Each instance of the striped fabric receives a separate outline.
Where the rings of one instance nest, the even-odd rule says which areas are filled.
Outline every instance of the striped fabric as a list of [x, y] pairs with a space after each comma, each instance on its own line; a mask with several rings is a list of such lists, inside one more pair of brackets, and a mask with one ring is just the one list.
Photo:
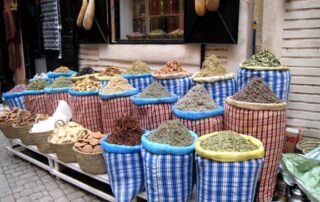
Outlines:
[[7, 98], [5, 99], [7, 102], [11, 110], [12, 109], [15, 107], [22, 109], [25, 109], [24, 96], [25, 95], [19, 94], [21, 95], [17, 95], [16, 97]]
[[175, 94], [180, 98], [187, 94], [187, 93], [193, 86], [193, 82], [190, 77], [183, 77], [185, 78], [173, 79], [164, 79], [166, 80], [160, 79], [156, 79], [157, 83], [158, 82], [166, 88], [170, 93]]
[[151, 76], [149, 77], [133, 78], [127, 78], [128, 81], [130, 85], [131, 85], [135, 88], [139, 90], [139, 92], [140, 92], [148, 86], [154, 82], [154, 78]]
[[126, 96], [128, 97], [112, 98], [114, 99], [105, 100], [101, 100], [101, 110], [102, 114], [101, 115], [102, 119], [103, 131], [106, 134], [110, 133], [113, 125], [115, 121], [125, 114], [127, 114], [133, 116], [137, 118], [137, 109], [135, 105], [131, 102], [130, 96]]
[[231, 130], [237, 132], [241, 134], [245, 134], [250, 135], [262, 141], [265, 149], [265, 157], [260, 179], [260, 187], [258, 193], [258, 201], [271, 201], [273, 196], [274, 189], [276, 184], [276, 180], [279, 163], [283, 147], [286, 129], [286, 111], [252, 110], [234, 107], [225, 103], [225, 114], [224, 112], [225, 128], [227, 130]]
[[140, 152], [136, 153], [110, 153], [106, 152], [104, 155], [106, 162], [107, 168], [107, 172], [112, 190], [117, 202], [130, 202], [136, 197], [139, 192], [143, 191], [144, 185], [144, 173], [142, 157]]
[[39, 114], [47, 114], [47, 101], [46, 96], [43, 92], [43, 94], [37, 94], [31, 95], [33, 94], [25, 95], [24, 96], [25, 108], [32, 113]]
[[218, 105], [223, 106], [224, 104], [225, 99], [229, 96], [230, 96], [234, 95], [237, 89], [236, 86], [236, 81], [233, 77], [233, 79], [230, 79], [217, 81], [210, 83], [201, 83], [195, 82], [195, 84], [200, 84], [204, 86], [206, 88], [213, 99]]
[[61, 93], [50, 93], [46, 94], [47, 106], [47, 112], [51, 117], [55, 111], [57, 107], [60, 100], [63, 100], [67, 102], [68, 104], [68, 97], [69, 97], [67, 92], [63, 92]]
[[76, 122], [93, 131], [102, 131], [101, 109], [100, 103], [100, 99], [98, 95], [78, 96], [73, 96], [69, 94], [68, 101], [69, 102], [72, 113], [72, 119], [75, 123]]
[[275, 70], [277, 71], [269, 70], [262, 70], [258, 71], [254, 70], [249, 70], [244, 68], [240, 68], [238, 72], [237, 81], [238, 90], [242, 89], [246, 83], [250, 81], [252, 78], [256, 76], [263, 79], [270, 87], [275, 94], [276, 94], [278, 98], [287, 102], [290, 90], [291, 76], [291, 75], [290, 71], [285, 71]]
[[194, 155], [193, 153], [182, 155], [177, 155], [167, 154], [165, 155], [153, 154], [142, 148], [142, 155], [144, 166], [145, 179], [146, 185], [147, 201], [156, 202], [183, 202], [189, 201], [191, 195], [193, 183], [192, 181], [193, 177], [193, 162]]
[[100, 85], [106, 86], [109, 82], [109, 80], [97, 80], [102, 84]]
[[174, 117], [171, 119], [176, 119], [180, 121], [182, 124], [190, 130], [194, 131], [197, 135], [201, 136], [206, 134], [223, 130], [223, 115], [219, 115], [219, 116], [201, 119], [197, 120], [193, 120], [183, 119], [178, 117], [173, 113], [172, 117]]
[[171, 120], [172, 120], [172, 114], [171, 112], [172, 104], [149, 104], [147, 105], [143, 105], [137, 106], [138, 114], [138, 119], [140, 123], [142, 128], [149, 130], [153, 130], [155, 129], [161, 124], [166, 121]]
[[250, 202], [254, 201], [255, 193], [257, 182], [259, 176], [263, 161], [262, 159], [255, 159], [246, 161], [234, 162], [219, 162], [204, 158], [196, 155], [197, 185], [197, 201], [206, 202], [218, 201], [225, 202]]

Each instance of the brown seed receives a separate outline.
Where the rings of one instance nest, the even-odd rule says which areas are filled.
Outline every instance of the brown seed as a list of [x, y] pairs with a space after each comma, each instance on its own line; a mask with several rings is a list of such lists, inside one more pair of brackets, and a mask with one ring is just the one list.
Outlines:
[[100, 145], [96, 145], [98, 146], [95, 146], [92, 153], [101, 153], [103, 151]]
[[94, 146], [99, 144], [99, 140], [95, 139], [91, 139], [93, 140], [90, 140], [90, 145]]
[[82, 152], [87, 153], [92, 153], [92, 149], [93, 150], [91, 146], [89, 145], [85, 145], [81, 150]]
[[98, 132], [94, 133], [92, 133], [92, 137], [96, 139], [101, 139], [102, 138], [102, 134]]

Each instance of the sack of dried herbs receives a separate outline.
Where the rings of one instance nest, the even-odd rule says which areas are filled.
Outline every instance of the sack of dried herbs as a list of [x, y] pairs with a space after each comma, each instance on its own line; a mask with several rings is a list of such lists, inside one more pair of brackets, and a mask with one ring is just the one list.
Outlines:
[[168, 121], [160, 125], [155, 131], [149, 131], [142, 136], [142, 155], [145, 174], [147, 198], [148, 201], [189, 201], [191, 195], [193, 183], [193, 179], [194, 147], [194, 143], [197, 139], [197, 135], [183, 126], [183, 124], [178, 121]]
[[[263, 164], [264, 150], [262, 142], [257, 139], [250, 136], [240, 134], [230, 131], [223, 131], [205, 135], [199, 138], [195, 144], [196, 158], [195, 156], [197, 171], [197, 188], [198, 192], [197, 196], [197, 200], [206, 202], [217, 201], [241, 201], [246, 202], [255, 200], [255, 192], [261, 168]], [[214, 173], [214, 177], [208, 177], [213, 175]], [[225, 179], [229, 179], [226, 182]], [[222, 190], [221, 187], [225, 187]]]
[[283, 100], [288, 101], [289, 91], [291, 80], [291, 73], [287, 67], [281, 65], [280, 61], [268, 50], [264, 50], [257, 53], [250, 58], [244, 63], [240, 64], [240, 68], [238, 72], [237, 79], [237, 84], [238, 90], [241, 90], [247, 82], [249, 82], [253, 77], [257, 77], [261, 78], [268, 84], [272, 91], [276, 94], [279, 99]]
[[[110, 134], [106, 137], [102, 139], [101, 144], [104, 150], [104, 154], [105, 160], [107, 167], [110, 185], [117, 201], [132, 201], [137, 195], [140, 192], [144, 189], [144, 172], [143, 163], [140, 150], [141, 148], [141, 137], [144, 132], [141, 128], [139, 123], [134, 117], [127, 115], [121, 117], [115, 121]], [[127, 187], [124, 190], [123, 187]]]
[[154, 82], [146, 88], [139, 94], [135, 95], [131, 97], [133, 103], [136, 105], [138, 114], [138, 119], [143, 128], [149, 130], [153, 130], [157, 127], [162, 123], [169, 120], [172, 120], [172, 114], [171, 110], [172, 106], [178, 99], [177, 95], [172, 94], [165, 89], [162, 85], [157, 82]]
[[56, 79], [60, 77], [70, 77], [76, 74], [77, 72], [71, 70], [67, 67], [63, 66], [61, 66], [57, 68], [52, 72], [53, 71], [48, 72], [49, 83], [53, 83], [55, 80]]
[[223, 129], [223, 107], [216, 105], [206, 89], [201, 85], [197, 85], [188, 91], [189, 92], [176, 103], [172, 108], [173, 115], [173, 119], [176, 119], [182, 122], [189, 129], [194, 131], [200, 136], [207, 133], [219, 131]]
[[22, 93], [24, 96], [24, 101], [26, 110], [30, 111], [31, 113], [38, 114], [47, 114], [47, 102], [44, 89], [47, 85], [48, 87], [48, 82], [44, 80], [40, 79], [35, 79], [30, 82], [27, 87]]

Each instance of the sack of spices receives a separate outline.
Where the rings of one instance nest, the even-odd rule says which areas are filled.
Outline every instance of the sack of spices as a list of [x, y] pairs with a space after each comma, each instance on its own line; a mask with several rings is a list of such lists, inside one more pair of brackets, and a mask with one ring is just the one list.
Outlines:
[[63, 66], [61, 66], [57, 68], [52, 72], [51, 71], [47, 74], [49, 79], [49, 83], [53, 83], [55, 80], [56, 79], [63, 76], [64, 77], [70, 77], [76, 74], [77, 72], [71, 70], [67, 67]]
[[150, 131], [143, 135], [141, 140], [142, 142], [142, 154], [145, 177], [145, 184], [147, 195], [147, 201], [164, 201], [168, 202], [185, 201], [189, 201], [192, 192], [193, 182], [194, 148], [194, 144], [197, 138], [197, 135], [183, 126], [179, 121], [167, 121], [161, 125], [154, 131]]
[[178, 119], [182, 123], [189, 129], [193, 131], [200, 136], [206, 134], [214, 132], [223, 130], [223, 114], [224, 112], [223, 107], [216, 105], [206, 89], [202, 85], [197, 85], [188, 91], [189, 92], [183, 97], [174, 105], [172, 109], [173, 115], [173, 119]]
[[147, 64], [141, 61], [134, 61], [128, 69], [124, 71], [124, 72], [122, 76], [128, 80], [130, 85], [139, 90], [140, 93], [141, 91], [152, 83], [153, 83], [154, 79], [152, 76], [151, 71], [152, 71], [148, 66]]
[[35, 79], [29, 83], [26, 89], [22, 93], [24, 96], [25, 108], [32, 113], [37, 114], [47, 114], [47, 108], [48, 106], [44, 89], [47, 85], [48, 87], [48, 82], [44, 80], [40, 79]]
[[237, 83], [238, 91], [242, 89], [246, 83], [248, 83], [253, 77], [257, 77], [262, 78], [264, 82], [268, 84], [271, 89], [276, 95], [280, 100], [288, 101], [289, 92], [290, 88], [291, 78], [292, 75], [287, 67], [281, 65], [280, 61], [276, 58], [274, 54], [273, 54], [267, 50], [264, 50], [254, 55], [245, 62], [240, 64], [240, 68], [238, 72], [237, 79]]
[[176, 95], [173, 95], [165, 89], [162, 85], [157, 82], [154, 82], [146, 88], [139, 94], [131, 97], [132, 101], [136, 106], [138, 111], [138, 119], [142, 127], [148, 130], [154, 130], [162, 123], [169, 120], [172, 120], [172, 114], [171, 110], [172, 106], [178, 99]]
[[98, 72], [96, 71], [91, 67], [83, 67], [85, 68], [81, 68], [79, 72], [70, 77], [70, 79], [74, 82], [87, 78], [91, 77], [95, 77], [96, 76]]
[[25, 109], [24, 96], [22, 92], [26, 89], [27, 86], [24, 84], [18, 84], [12, 89], [10, 91], [3, 94], [3, 98], [7, 101], [8, 104], [11, 109], [16, 108]]
[[278, 167], [283, 147], [286, 131], [286, 103], [280, 101], [267, 84], [260, 78], [253, 78], [250, 82], [245, 85], [244, 88], [233, 96], [227, 98], [224, 109], [224, 121], [225, 129], [234, 131], [241, 134], [246, 134], [254, 137], [262, 141], [265, 148], [265, 161], [262, 169], [257, 198], [258, 201], [271, 201], [273, 196], [278, 171]]
[[132, 102], [129, 96], [135, 95], [140, 92], [135, 88], [129, 84], [127, 80], [121, 77], [115, 77], [104, 87], [100, 90], [99, 95], [101, 99], [101, 107], [103, 131], [105, 133], [110, 133], [113, 125], [116, 119], [117, 119], [125, 114], [137, 117], [137, 110], [135, 106]]
[[121, 76], [121, 72], [118, 67], [112, 66], [107, 66], [107, 67], [104, 71], [99, 73], [96, 75], [96, 79], [104, 86], [106, 86], [110, 80], [116, 76]]
[[225, 67], [221, 65], [219, 59], [214, 55], [212, 55], [203, 62], [201, 70], [197, 73], [193, 74], [192, 79], [195, 84], [201, 84], [206, 88], [213, 99], [218, 105], [223, 106], [225, 100], [228, 96], [232, 96], [236, 91], [236, 81], [232, 72], [228, 74]]
[[175, 94], [180, 98], [184, 96], [189, 90], [193, 85], [193, 83], [190, 77], [192, 73], [189, 73], [181, 67], [179, 63], [177, 61], [173, 60], [168, 62], [159, 70], [153, 73], [154, 78], [155, 77], [156, 81], [163, 85], [170, 93]]
[[13, 109], [9, 111], [9, 110], [1, 112], [0, 113], [0, 129], [6, 138], [10, 139], [14, 139], [18, 138], [18, 136], [15, 132], [12, 126], [13, 122], [18, 118], [18, 114], [21, 110], [18, 108], [13, 108]]
[[141, 128], [138, 121], [131, 116], [123, 116], [115, 121], [112, 129], [110, 134], [106, 137], [102, 139], [101, 144], [104, 150], [104, 155], [107, 167], [107, 173], [109, 178], [109, 182], [111, 186], [113, 194], [118, 202], [126, 202], [131, 201], [137, 196], [139, 192], [143, 191], [144, 187], [144, 176], [143, 163], [140, 151], [141, 147], [141, 137], [144, 132]]
[[73, 115], [72, 120], [82, 125], [90, 130], [95, 131], [102, 131], [101, 108], [100, 103], [100, 99], [98, 94], [99, 90], [102, 86], [100, 83], [93, 78], [84, 78], [86, 79], [78, 80], [69, 90], [69, 96], [68, 100], [71, 108], [72, 114]]
[[222, 131], [201, 136], [197, 141], [195, 145], [196, 154], [197, 186], [197, 201], [205, 202], [220, 201], [254, 202], [255, 192], [261, 168], [263, 164], [264, 148], [261, 142], [257, 139], [250, 136], [238, 134], [231, 131]]
[[47, 106], [47, 111], [48, 115], [52, 115], [56, 109], [60, 100], [63, 100], [67, 102], [68, 104], [68, 91], [69, 89], [72, 85], [72, 81], [67, 77], [60, 77], [56, 79], [55, 79], [53, 83], [46, 87], [44, 90], [46, 94]]

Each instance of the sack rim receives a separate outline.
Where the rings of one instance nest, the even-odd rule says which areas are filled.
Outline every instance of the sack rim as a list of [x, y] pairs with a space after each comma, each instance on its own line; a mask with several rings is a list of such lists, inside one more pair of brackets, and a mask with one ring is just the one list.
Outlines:
[[275, 111], [286, 110], [287, 103], [286, 102], [276, 103], [251, 103], [247, 102], [239, 101], [233, 99], [232, 96], [228, 96], [230, 97], [227, 97], [226, 102], [228, 104], [235, 107], [247, 109], [252, 110], [268, 110]]

